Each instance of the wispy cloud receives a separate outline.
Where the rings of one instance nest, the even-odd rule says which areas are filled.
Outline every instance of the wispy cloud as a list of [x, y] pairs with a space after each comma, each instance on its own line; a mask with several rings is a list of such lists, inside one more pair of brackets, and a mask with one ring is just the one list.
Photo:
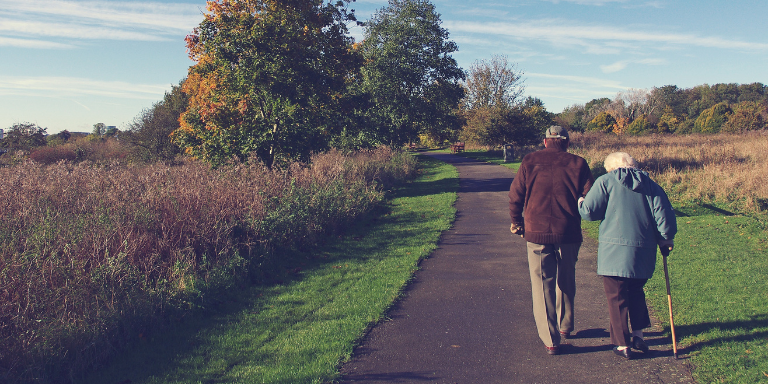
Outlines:
[[582, 5], [604, 5], [610, 3], [625, 3], [629, 0], [544, 0], [550, 2], [557, 4], [562, 2], [567, 3], [574, 3]]
[[521, 22], [517, 21], [484, 23], [468, 21], [449, 21], [444, 24], [453, 32], [474, 33], [502, 36], [519, 39], [546, 41], [558, 45], [574, 45], [582, 48], [586, 47], [596, 53], [619, 53], [620, 45], [642, 44], [690, 46], [724, 49], [755, 50], [768, 51], [768, 44], [716, 37], [682, 33], [636, 30], [620, 27], [597, 25], [586, 25], [560, 19], [545, 19], [533, 21]]
[[42, 76], [36, 77], [0, 76], [0, 95], [6, 96], [10, 95], [52, 97], [73, 97], [86, 95], [119, 98], [150, 100], [157, 100], [165, 91], [169, 89], [171, 85], [145, 84], [135, 84], [119, 81], [100, 81], [82, 78]]
[[[35, 48], [63, 48], [76, 46], [79, 40], [103, 39], [108, 40], [160, 41], [182, 36], [193, 29], [202, 19], [201, 4], [168, 4], [149, 2], [111, 1], [31, 0], [20, 1], [14, 0], [0, 0], [0, 46], [9, 46]], [[59, 39], [69, 39], [68, 43], [62, 43]], [[41, 40], [50, 43], [41, 44]]]
[[666, 64], [666, 60], [660, 59], [643, 59], [641, 60], [628, 60], [618, 61], [614, 63], [608, 65], [604, 65], [600, 66], [601, 70], [605, 73], [614, 73], [622, 70], [626, 68], [630, 64], [658, 65]]
[[90, 40], [95, 39], [118, 40], [157, 41], [166, 39], [164, 37], [156, 34], [132, 31], [124, 29], [119, 29], [102, 26], [97, 26], [31, 21], [19, 21], [2, 18], [0, 18], [0, 33], [5, 32], [12, 32], [27, 35], [36, 35], [42, 37], [61, 37], [71, 39], [85, 39]]
[[0, 46], [15, 47], [35, 48], [44, 49], [64, 49], [73, 48], [74, 46], [67, 44], [62, 43], [31, 39], [27, 39], [13, 38], [0, 36]]

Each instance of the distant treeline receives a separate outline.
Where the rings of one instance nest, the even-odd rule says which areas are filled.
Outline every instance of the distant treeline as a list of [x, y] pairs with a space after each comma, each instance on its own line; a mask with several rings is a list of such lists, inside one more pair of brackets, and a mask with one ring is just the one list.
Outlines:
[[728, 132], [735, 133], [766, 129], [768, 125], [768, 86], [761, 83], [741, 84], [727, 83], [729, 84], [701, 85], [686, 89], [671, 85], [649, 89], [633, 89], [620, 93], [613, 99], [605, 98], [595, 99], [583, 105], [578, 104], [567, 108], [555, 117], [555, 122], [577, 131], [589, 131], [612, 132], [618, 134], [673, 133], [679, 134]]

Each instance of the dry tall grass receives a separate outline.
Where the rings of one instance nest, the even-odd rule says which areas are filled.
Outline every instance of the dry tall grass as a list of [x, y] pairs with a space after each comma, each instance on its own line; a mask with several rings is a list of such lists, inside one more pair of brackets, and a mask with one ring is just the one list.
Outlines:
[[571, 151], [585, 158], [593, 169], [602, 169], [602, 163], [609, 153], [620, 151], [629, 153], [651, 177], [666, 189], [671, 198], [680, 202], [714, 203], [723, 204], [742, 212], [758, 212], [768, 209], [768, 131], [757, 131], [738, 134], [621, 136], [592, 133], [572, 135]]
[[201, 287], [231, 284], [270, 262], [271, 251], [279, 247], [305, 247], [316, 243], [322, 235], [336, 232], [381, 200], [383, 188], [410, 177], [416, 168], [411, 156], [385, 149], [344, 156], [336, 152], [314, 156], [310, 166], [295, 164], [280, 170], [271, 170], [259, 164], [238, 164], [217, 169], [192, 161], [180, 166], [62, 163], [47, 166], [29, 162], [0, 170], [0, 352], [0, 380], [62, 381], [109, 355], [156, 320], [192, 304]]

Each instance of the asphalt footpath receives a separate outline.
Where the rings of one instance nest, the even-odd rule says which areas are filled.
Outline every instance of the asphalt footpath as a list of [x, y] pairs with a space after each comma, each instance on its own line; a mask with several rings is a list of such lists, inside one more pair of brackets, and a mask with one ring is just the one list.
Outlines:
[[504, 167], [443, 153], [426, 153], [431, 156], [456, 166], [460, 176], [460, 189], [456, 203], [457, 217], [453, 227], [443, 234], [438, 249], [423, 262], [402, 297], [388, 313], [387, 319], [374, 327], [355, 350], [351, 360], [341, 367], [343, 383], [694, 383], [684, 361], [674, 359], [670, 337], [663, 336], [656, 320], [652, 328], [646, 330], [645, 339], [651, 350], [648, 354], [636, 353], [634, 360], [625, 360], [613, 354], [608, 331], [608, 314], [601, 278], [596, 275], [596, 242], [587, 239], [582, 246], [576, 268], [575, 330], [561, 347], [561, 355], [549, 356], [538, 337], [532, 313], [532, 301], [525, 240], [509, 233], [508, 190], [515, 173]]

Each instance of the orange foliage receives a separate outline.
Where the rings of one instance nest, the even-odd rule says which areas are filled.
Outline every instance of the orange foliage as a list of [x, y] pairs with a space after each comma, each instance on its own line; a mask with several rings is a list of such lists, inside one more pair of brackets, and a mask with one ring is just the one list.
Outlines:
[[631, 122], [629, 118], [625, 117], [620, 117], [616, 119], [616, 123], [613, 126], [613, 133], [620, 135], [624, 132], [626, 128]]

